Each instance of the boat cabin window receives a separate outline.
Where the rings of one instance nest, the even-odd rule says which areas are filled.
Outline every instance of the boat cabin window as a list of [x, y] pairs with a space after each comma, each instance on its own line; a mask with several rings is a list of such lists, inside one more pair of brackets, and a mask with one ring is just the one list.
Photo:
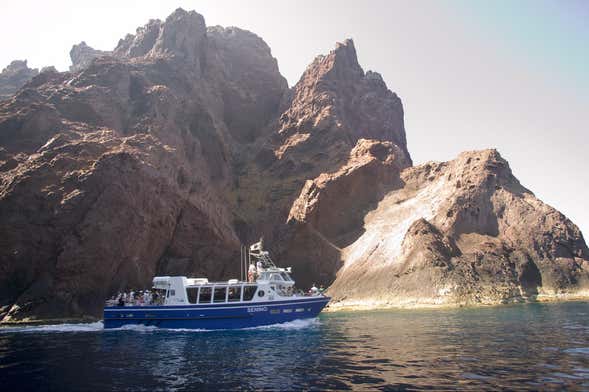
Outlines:
[[199, 303], [209, 303], [211, 302], [212, 292], [212, 288], [210, 287], [202, 287], [200, 288], [199, 299]]
[[241, 297], [241, 291], [242, 287], [240, 286], [230, 286], [229, 288], [228, 297], [228, 301], [231, 302], [240, 301]]
[[269, 278], [269, 280], [282, 281], [283, 279], [280, 273], [272, 273]]
[[278, 289], [277, 292], [282, 296], [292, 296], [294, 293], [292, 286], [288, 285], [289, 286], [283, 285], [278, 285]]
[[186, 289], [188, 301], [192, 304], [196, 304], [197, 303], [198, 291], [198, 287], [187, 287]]
[[172, 290], [168, 290], [167, 293], [167, 297], [169, 298], [171, 296], [175, 296], [175, 289], [170, 289]]
[[250, 301], [252, 300], [257, 289], [257, 286], [255, 285], [245, 285], [243, 288], [243, 301]]
[[227, 287], [215, 287], [214, 290], [214, 302], [225, 302], [226, 299]]
[[292, 280], [288, 274], [289, 273], [284, 272], [281, 272], [281, 275], [284, 280], [285, 281], [290, 282], [288, 281], [292, 281]]

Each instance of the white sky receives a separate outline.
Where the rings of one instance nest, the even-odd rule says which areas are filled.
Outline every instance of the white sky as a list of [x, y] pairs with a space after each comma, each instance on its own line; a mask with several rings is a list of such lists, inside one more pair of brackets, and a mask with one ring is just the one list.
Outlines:
[[349, 37], [354, 39], [360, 63], [365, 69], [380, 72], [390, 89], [399, 94], [404, 104], [408, 147], [416, 164], [431, 160], [450, 160], [461, 151], [494, 147], [509, 161], [515, 175], [542, 200], [554, 206], [579, 225], [585, 233], [589, 232], [589, 209], [583, 204], [589, 199], [588, 150], [587, 125], [589, 121], [589, 31], [584, 22], [589, 19], [589, 3], [582, 0], [495, 2], [439, 1], [280, 1], [120, 1], [104, 0], [99, 2], [61, 1], [0, 0], [0, 68], [14, 59], [28, 59], [31, 67], [54, 65], [61, 71], [69, 67], [69, 51], [72, 45], [83, 40], [96, 49], [111, 50], [126, 33], [132, 33], [151, 18], [163, 19], [179, 6], [203, 14], [208, 25], [236, 26], [256, 32], [268, 43], [290, 85], [294, 84], [315, 55], [328, 52], [336, 42]]

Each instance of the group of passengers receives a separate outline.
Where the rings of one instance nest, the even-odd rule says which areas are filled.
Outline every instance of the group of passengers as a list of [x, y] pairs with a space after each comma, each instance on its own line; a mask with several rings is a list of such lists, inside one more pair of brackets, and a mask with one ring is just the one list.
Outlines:
[[248, 282], [252, 283], [256, 281], [262, 271], [263, 272], [266, 268], [266, 266], [262, 260], [258, 260], [255, 265], [253, 263], [249, 265], [248, 274]]
[[110, 302], [119, 306], [138, 306], [155, 305], [159, 305], [163, 304], [164, 298], [163, 296], [159, 295], [157, 291], [143, 290], [133, 291], [135, 290], [129, 290], [131, 291], [119, 293], [112, 297]]
[[314, 282], [312, 286], [307, 293], [307, 295], [316, 295], [323, 294], [323, 293], [325, 290], [324, 286], [322, 285], [321, 284], [319, 288], [317, 288], [315, 283]]

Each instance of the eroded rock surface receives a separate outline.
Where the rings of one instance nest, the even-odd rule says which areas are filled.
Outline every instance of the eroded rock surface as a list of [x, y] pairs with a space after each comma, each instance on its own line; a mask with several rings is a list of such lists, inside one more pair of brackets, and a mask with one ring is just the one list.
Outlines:
[[334, 297], [335, 306], [405, 306], [451, 304], [492, 304], [533, 299], [537, 297], [583, 293], [589, 288], [589, 252], [579, 229], [562, 214], [539, 200], [514, 177], [508, 164], [495, 150], [462, 153], [456, 160], [445, 163], [430, 163], [405, 169], [399, 177], [403, 186], [388, 192], [374, 209], [364, 216], [363, 233], [355, 242], [341, 250], [343, 266], [329, 291]]

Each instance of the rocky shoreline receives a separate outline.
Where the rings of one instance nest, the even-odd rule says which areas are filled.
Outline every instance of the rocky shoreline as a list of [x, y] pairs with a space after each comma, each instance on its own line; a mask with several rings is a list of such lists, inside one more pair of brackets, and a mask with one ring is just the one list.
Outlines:
[[575, 293], [540, 294], [533, 298], [528, 298], [516, 297], [493, 301], [487, 301], [475, 303], [471, 302], [444, 302], [444, 300], [432, 298], [429, 302], [427, 298], [408, 298], [394, 302], [390, 301], [373, 300], [357, 301], [343, 301], [330, 304], [325, 308], [324, 312], [348, 312], [353, 311], [386, 310], [403, 309], [407, 310], [416, 309], [433, 309], [480, 308], [511, 305], [541, 303], [560, 302], [589, 302], [589, 291], [583, 291]]
[[36, 319], [26, 318], [17, 320], [9, 321], [0, 321], [0, 328], [7, 327], [30, 326], [58, 325], [63, 324], [84, 324], [102, 321], [103, 320], [92, 316], [86, 316], [88, 317], [74, 318], [56, 318]]

